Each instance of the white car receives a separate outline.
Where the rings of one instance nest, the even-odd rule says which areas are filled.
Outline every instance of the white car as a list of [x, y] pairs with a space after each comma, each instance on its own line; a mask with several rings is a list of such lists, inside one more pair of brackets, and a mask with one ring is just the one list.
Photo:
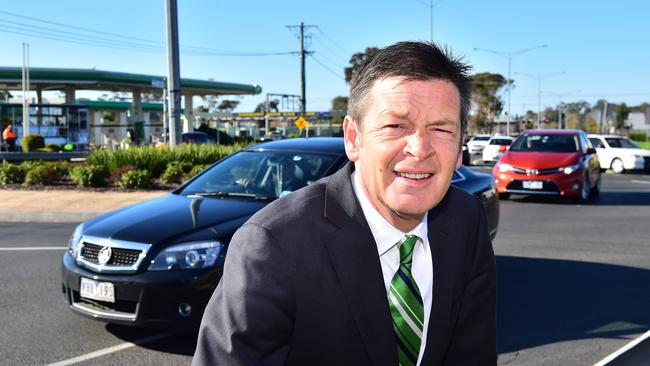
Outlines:
[[489, 139], [487, 144], [484, 148], [482, 152], [482, 159], [484, 163], [490, 163], [497, 162], [506, 150], [508, 149], [514, 138], [507, 136], [494, 136]]
[[610, 169], [615, 173], [622, 173], [627, 170], [644, 170], [650, 173], [650, 150], [642, 149], [635, 143], [629, 139], [618, 135], [602, 135], [590, 134], [588, 137], [591, 143], [596, 150], [601, 167], [601, 169]]
[[477, 154], [481, 153], [491, 137], [491, 135], [487, 134], [480, 134], [474, 136], [467, 142], [467, 146], [470, 154]]

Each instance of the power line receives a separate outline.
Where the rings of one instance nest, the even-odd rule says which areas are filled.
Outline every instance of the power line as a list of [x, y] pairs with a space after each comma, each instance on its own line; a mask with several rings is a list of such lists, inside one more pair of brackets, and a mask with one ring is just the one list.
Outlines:
[[[19, 26], [17, 27], [0, 29], [2, 32], [29, 36], [70, 43], [125, 50], [154, 53], [163, 53], [166, 45], [162, 42], [141, 38], [133, 37], [80, 27], [73, 26], [38, 18], [12, 13], [0, 10], [0, 14], [3, 14], [66, 28], [73, 29], [125, 39], [129, 39], [139, 41], [143, 43], [100, 37], [40, 26], [12, 21], [4, 19], [0, 21], [4, 23], [10, 23]], [[292, 54], [292, 52], [255, 52], [232, 50], [217, 49], [197, 46], [181, 46], [183, 54], [193, 56], [203, 56], [252, 57], [286, 55]]]
[[321, 66], [338, 78], [344, 81], [345, 81], [345, 78], [341, 77], [339, 74], [332, 70], [327, 66], [319, 60], [312, 54], [311, 55], [312, 59], [318, 63]]
[[336, 47], [342, 51], [346, 56], [344, 56], [344, 58], [348, 55], [353, 54], [341, 46], [325, 33], [320, 27], [316, 26], [316, 27], [319, 31], [323, 37]]

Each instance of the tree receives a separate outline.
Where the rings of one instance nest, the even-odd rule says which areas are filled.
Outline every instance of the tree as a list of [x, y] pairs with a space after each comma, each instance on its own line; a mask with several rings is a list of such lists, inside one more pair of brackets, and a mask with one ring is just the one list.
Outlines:
[[211, 113], [215, 112], [218, 108], [219, 104], [218, 96], [210, 95], [203, 95], [205, 96], [201, 96], [202, 104], [201, 108], [202, 112]]
[[220, 104], [216, 108], [220, 111], [224, 111], [231, 112], [237, 107], [240, 102], [241, 101], [233, 100], [229, 100], [225, 99], [227, 100], [222, 100]]
[[349, 61], [352, 66], [344, 68], [345, 80], [348, 84], [350, 82], [353, 76], [358, 70], [367, 60], [371, 58], [378, 52], [378, 48], [374, 47], [368, 47], [365, 51], [353, 54]]
[[333, 98], [331, 112], [332, 112], [331, 123], [335, 125], [339, 125], [342, 124], [344, 117], [347, 112], [347, 108], [349, 99], [349, 97], [342, 96], [338, 96]]
[[507, 80], [500, 74], [484, 73], [479, 73], [472, 76], [472, 84], [474, 91], [472, 97], [472, 101], [475, 106], [475, 112], [470, 120], [471, 127], [478, 132], [482, 132], [487, 130], [491, 130], [492, 125], [489, 125], [503, 109], [503, 102], [497, 93], [507, 84]]
[[265, 113], [272, 111], [278, 112], [279, 110], [278, 106], [280, 102], [278, 99], [270, 99], [272, 100], [265, 101], [258, 104], [255, 109], [254, 112], [258, 112]]
[[579, 102], [567, 103], [564, 108], [567, 115], [567, 128], [587, 130], [586, 118], [589, 113], [591, 109], [589, 103], [585, 101], [577, 101]]
[[625, 127], [625, 122], [629, 116], [630, 110], [625, 103], [617, 104], [614, 110], [615, 116], [615, 127], [620, 131], [624, 129]]
[[338, 96], [332, 99], [332, 111], [341, 111], [345, 113], [347, 110], [348, 103], [349, 99], [349, 97], [342, 96]]

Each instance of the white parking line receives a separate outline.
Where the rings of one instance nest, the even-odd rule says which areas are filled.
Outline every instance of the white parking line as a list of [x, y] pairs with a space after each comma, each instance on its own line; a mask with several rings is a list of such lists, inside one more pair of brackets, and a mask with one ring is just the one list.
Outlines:
[[116, 352], [133, 347], [137, 345], [141, 345], [147, 343], [167, 337], [175, 333], [168, 332], [140, 339], [132, 342], [128, 342], [114, 346], [92, 352], [87, 354], [53, 363], [46, 365], [47, 366], [61, 366], [70, 365]]
[[636, 180], [632, 180], [629, 182], [636, 183], [645, 184], [649, 184], [650, 186], [650, 181]]
[[621, 348], [606, 357], [593, 366], [604, 366], [618, 357], [624, 353], [632, 349], [636, 346], [650, 337], [650, 330], [635, 339], [631, 341]]
[[0, 248], [0, 251], [22, 251], [41, 250], [63, 250], [68, 249], [65, 247], [7, 247], [3, 248]]

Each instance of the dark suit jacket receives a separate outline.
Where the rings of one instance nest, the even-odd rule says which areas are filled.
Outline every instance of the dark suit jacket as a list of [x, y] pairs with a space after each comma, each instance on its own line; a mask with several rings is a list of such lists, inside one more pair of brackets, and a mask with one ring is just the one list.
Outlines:
[[[236, 232], [228, 249], [223, 276], [206, 308], [192, 365], [360, 365], [397, 366], [396, 344], [376, 244], [354, 193], [350, 177], [352, 164], [333, 175], [274, 202], [259, 212]], [[496, 327], [495, 323], [496, 277], [495, 262], [482, 205], [477, 198], [451, 186], [443, 201], [428, 213], [428, 234], [433, 260], [433, 301], [422, 365], [496, 365]]]

